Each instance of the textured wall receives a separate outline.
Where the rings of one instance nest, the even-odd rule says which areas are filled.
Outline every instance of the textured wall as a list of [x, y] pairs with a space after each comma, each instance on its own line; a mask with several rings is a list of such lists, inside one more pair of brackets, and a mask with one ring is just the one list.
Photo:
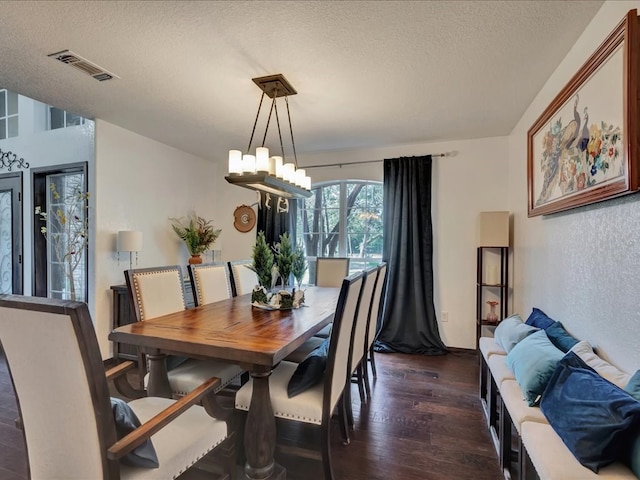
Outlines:
[[510, 162], [509, 169], [509, 207], [514, 213], [514, 286], [515, 310], [527, 315], [534, 306], [540, 307], [553, 318], [563, 322], [568, 330], [578, 338], [588, 340], [599, 349], [599, 353], [623, 369], [632, 372], [640, 368], [640, 303], [638, 294], [640, 287], [640, 198], [637, 194], [544, 217], [527, 218], [526, 149], [526, 131], [557, 93], [630, 9], [640, 9], [640, 1], [627, 2], [606, 2], [600, 11], [528, 109], [509, 139]]

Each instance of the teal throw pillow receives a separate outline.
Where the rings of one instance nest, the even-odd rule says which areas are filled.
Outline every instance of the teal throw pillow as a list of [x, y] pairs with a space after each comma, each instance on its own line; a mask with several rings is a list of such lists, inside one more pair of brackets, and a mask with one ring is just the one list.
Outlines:
[[559, 349], [566, 353], [574, 346], [579, 342], [576, 338], [570, 335], [564, 328], [561, 322], [554, 322], [554, 324], [545, 329], [545, 331], [550, 341]]
[[640, 401], [640, 370], [638, 370], [631, 378], [625, 387], [624, 390], [632, 396], [637, 400]]
[[512, 370], [529, 406], [535, 406], [539, 402], [539, 398], [543, 392], [558, 363], [563, 358], [564, 353], [553, 345], [543, 329], [528, 336], [518, 343], [507, 355], [506, 364]]
[[494, 339], [499, 346], [508, 353], [512, 350], [514, 346], [529, 335], [538, 330], [538, 328], [532, 326], [526, 325], [518, 314], [514, 314], [500, 322], [496, 328], [494, 334]]

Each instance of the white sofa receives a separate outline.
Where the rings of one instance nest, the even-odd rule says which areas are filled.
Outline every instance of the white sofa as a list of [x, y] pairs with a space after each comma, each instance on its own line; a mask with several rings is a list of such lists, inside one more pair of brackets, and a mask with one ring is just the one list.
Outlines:
[[[624, 464], [616, 463], [600, 469], [598, 474], [581, 465], [549, 424], [539, 407], [530, 407], [525, 399], [513, 373], [505, 363], [507, 354], [491, 337], [481, 337], [479, 342], [480, 360], [480, 394], [489, 426], [499, 454], [501, 467], [510, 478], [550, 480], [636, 480], [634, 473]], [[518, 453], [514, 455], [512, 448], [512, 426], [517, 434]], [[517, 463], [515, 469], [511, 463]], [[512, 461], [517, 457], [517, 462]]]

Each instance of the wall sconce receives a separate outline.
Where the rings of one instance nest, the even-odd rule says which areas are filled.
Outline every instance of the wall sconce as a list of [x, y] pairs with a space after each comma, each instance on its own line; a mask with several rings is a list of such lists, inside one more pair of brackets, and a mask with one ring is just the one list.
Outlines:
[[120, 252], [129, 252], [129, 269], [133, 269], [133, 255], [135, 251], [135, 264], [137, 267], [138, 261], [138, 252], [142, 251], [143, 245], [143, 234], [139, 231], [119, 231], [117, 235], [117, 243], [118, 265], [120, 261]]

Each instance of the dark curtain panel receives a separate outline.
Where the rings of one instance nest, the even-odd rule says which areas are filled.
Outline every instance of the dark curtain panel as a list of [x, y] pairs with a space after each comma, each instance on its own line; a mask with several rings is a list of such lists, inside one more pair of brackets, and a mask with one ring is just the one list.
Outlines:
[[444, 354], [447, 350], [440, 337], [433, 302], [433, 249], [431, 207], [432, 156], [404, 157], [384, 160], [384, 181], [383, 185], [384, 199], [383, 215], [384, 231], [383, 261], [388, 262], [388, 278], [386, 288], [386, 301], [376, 345], [376, 351], [391, 352], [416, 353], [434, 355]]
[[279, 236], [287, 231], [293, 242], [295, 242], [295, 223], [297, 207], [297, 199], [288, 199], [288, 212], [282, 211], [286, 208], [285, 199], [272, 194], [267, 195], [266, 193], [260, 191], [260, 203], [257, 215], [257, 232], [264, 231], [267, 244], [272, 246], [279, 242]]

